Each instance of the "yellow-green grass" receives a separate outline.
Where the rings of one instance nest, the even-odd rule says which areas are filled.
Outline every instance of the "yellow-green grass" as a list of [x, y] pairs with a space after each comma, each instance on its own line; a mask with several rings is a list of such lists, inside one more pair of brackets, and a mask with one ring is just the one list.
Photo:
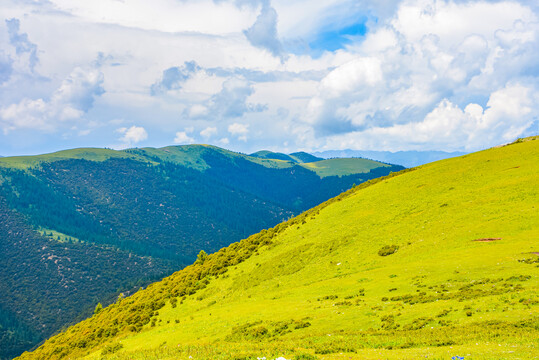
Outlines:
[[376, 161], [360, 158], [338, 158], [336, 159], [330, 159], [300, 164], [304, 167], [317, 173], [320, 177], [333, 176], [341, 176], [368, 172], [372, 169], [380, 167], [387, 167], [388, 165]]
[[[208, 286], [192, 295], [178, 298], [175, 308], [169, 298], [139, 333], [122, 332], [107, 342], [92, 348], [71, 344], [69, 357], [93, 359], [254, 359], [258, 357], [295, 359], [407, 359], [428, 358], [449, 359], [456, 355], [468, 359], [518, 359], [535, 358], [539, 350], [539, 285], [537, 260], [539, 251], [539, 142], [536, 137], [511, 145], [433, 163], [349, 192], [347, 196], [314, 209], [273, 238], [271, 244], [260, 247], [253, 256], [231, 268], [223, 275], [210, 277]], [[150, 293], [157, 299], [179, 278], [177, 273], [162, 283], [134, 295], [135, 300]], [[76, 338], [78, 330], [90, 335], [105, 319], [95, 316], [67, 335]], [[36, 353], [24, 354], [23, 358], [55, 358], [39, 348]], [[397, 252], [381, 257], [378, 253], [385, 245], [398, 245]], [[111, 318], [122, 305], [121, 301], [106, 314]], [[43, 349], [54, 349], [55, 343], [48, 342]]]

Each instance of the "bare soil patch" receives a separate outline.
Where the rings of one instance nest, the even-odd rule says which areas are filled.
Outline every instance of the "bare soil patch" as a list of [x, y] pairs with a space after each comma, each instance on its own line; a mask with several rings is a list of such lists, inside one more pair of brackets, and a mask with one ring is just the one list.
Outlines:
[[481, 242], [490, 242], [495, 241], [502, 240], [502, 238], [478, 238], [480, 239], [476, 239], [472, 241]]

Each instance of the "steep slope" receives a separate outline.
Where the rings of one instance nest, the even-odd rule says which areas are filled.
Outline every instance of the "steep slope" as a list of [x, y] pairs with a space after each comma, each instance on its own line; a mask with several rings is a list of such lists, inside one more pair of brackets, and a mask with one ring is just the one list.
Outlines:
[[509, 358], [533, 358], [537, 353], [539, 334], [538, 290], [539, 214], [539, 140], [536, 136], [511, 145], [438, 162], [363, 184], [289, 221], [207, 256], [200, 254], [196, 263], [149, 287], [104, 309], [99, 313], [51, 339], [33, 353], [25, 353], [21, 359], [87, 358], [92, 359], [198, 359], [265, 358], [310, 359], [449, 358], [456, 356], [478, 359]]
[[[150, 281], [166, 276], [192, 262], [201, 249], [213, 252], [264, 228], [270, 227], [347, 189], [356, 183], [401, 169], [383, 166], [365, 174], [359, 167], [356, 174], [321, 178], [314, 172], [291, 163], [256, 158], [211, 146], [191, 145], [116, 151], [108, 149], [76, 149], [38, 156], [4, 158], [0, 159], [0, 198], [3, 214], [0, 218], [0, 243], [4, 250], [0, 255], [0, 262], [10, 267], [0, 269], [0, 320], [1, 332], [8, 335], [0, 338], [0, 359], [11, 357], [77, 319], [88, 317], [98, 302], [109, 303], [121, 292], [131, 290], [134, 284], [145, 285]], [[48, 271], [28, 271], [45, 267]]]

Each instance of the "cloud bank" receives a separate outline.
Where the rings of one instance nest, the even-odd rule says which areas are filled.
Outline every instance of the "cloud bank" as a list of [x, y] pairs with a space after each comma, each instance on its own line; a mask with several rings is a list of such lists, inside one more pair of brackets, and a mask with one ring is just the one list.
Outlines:
[[[51, 0], [46, 3], [7, 1], [0, 5], [4, 17], [0, 42], [0, 153], [6, 155], [20, 150], [42, 152], [54, 143], [60, 148], [79, 146], [103, 146], [120, 141], [127, 146], [153, 146], [207, 142], [245, 152], [266, 148], [281, 151], [342, 149], [389, 150], [477, 150], [539, 132], [539, 6], [526, 1], [418, 0], [351, 1], [261, 0], [178, 1], [168, 0], [119, 2], [110, 0], [74, 3], [66, 0]], [[20, 140], [31, 135], [35, 141], [25, 146]], [[128, 119], [120, 126], [115, 119]]]

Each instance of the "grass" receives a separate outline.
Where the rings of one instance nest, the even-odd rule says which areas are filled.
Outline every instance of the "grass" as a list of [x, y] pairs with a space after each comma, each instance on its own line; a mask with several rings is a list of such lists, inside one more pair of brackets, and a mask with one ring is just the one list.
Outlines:
[[386, 164], [371, 160], [359, 158], [340, 158], [336, 159], [332, 159], [300, 164], [304, 167], [317, 173], [321, 177], [332, 176], [336, 175], [341, 176], [367, 172], [372, 169], [382, 166], [390, 166]]
[[[135, 159], [140, 161], [143, 160], [141, 157], [124, 152], [109, 149], [93, 148], [76, 148], [78, 149], [65, 150], [48, 154], [31, 156], [20, 156], [0, 158], [0, 166], [19, 169], [26, 169], [37, 166], [41, 163], [70, 159], [84, 159], [92, 161], [105, 161], [111, 158], [128, 158]], [[148, 161], [145, 158], [144, 161]]]
[[73, 237], [63, 233], [57, 231], [53, 229], [51, 229], [40, 227], [37, 231], [43, 236], [45, 236], [50, 239], [53, 240], [60, 242], [72, 242], [81, 243], [80, 239]]
[[[209, 285], [191, 295], [178, 298], [174, 307], [163, 291], [174, 282], [174, 275], [152, 290], [155, 298], [165, 298], [165, 304], [138, 333], [121, 333], [108, 343], [94, 348], [82, 348], [72, 353], [71, 358], [104, 359], [247, 359], [284, 357], [288, 359], [405, 359], [430, 358], [447, 359], [460, 355], [468, 359], [512, 359], [535, 358], [539, 344], [539, 279], [538, 275], [539, 229], [539, 142], [536, 137], [510, 145], [429, 164], [368, 186], [361, 186], [340, 199], [314, 209], [281, 232], [244, 262], [231, 266], [226, 273], [206, 278]], [[22, 358], [39, 357], [39, 351]], [[104, 346], [117, 349], [111, 354]], [[488, 238], [497, 240], [475, 241]]]
[[[118, 151], [109, 149], [93, 148], [80, 148], [33, 156], [20, 156], [0, 158], [0, 167], [14, 168], [23, 170], [38, 166], [42, 163], [70, 159], [82, 159], [100, 162], [113, 158], [126, 158], [138, 161], [154, 163], [161, 162], [169, 162], [202, 171], [210, 167], [203, 159], [204, 153], [215, 152], [227, 157], [232, 161], [242, 159], [270, 168], [288, 168], [297, 165], [289, 161], [245, 155], [214, 146], [201, 144], [203, 145], [169, 146], [161, 148], [150, 148], [152, 147], [129, 149]], [[356, 158], [348, 159], [333, 159], [301, 164], [299, 165], [317, 173], [320, 177], [349, 175], [367, 172], [372, 169], [389, 165], [371, 160]]]

